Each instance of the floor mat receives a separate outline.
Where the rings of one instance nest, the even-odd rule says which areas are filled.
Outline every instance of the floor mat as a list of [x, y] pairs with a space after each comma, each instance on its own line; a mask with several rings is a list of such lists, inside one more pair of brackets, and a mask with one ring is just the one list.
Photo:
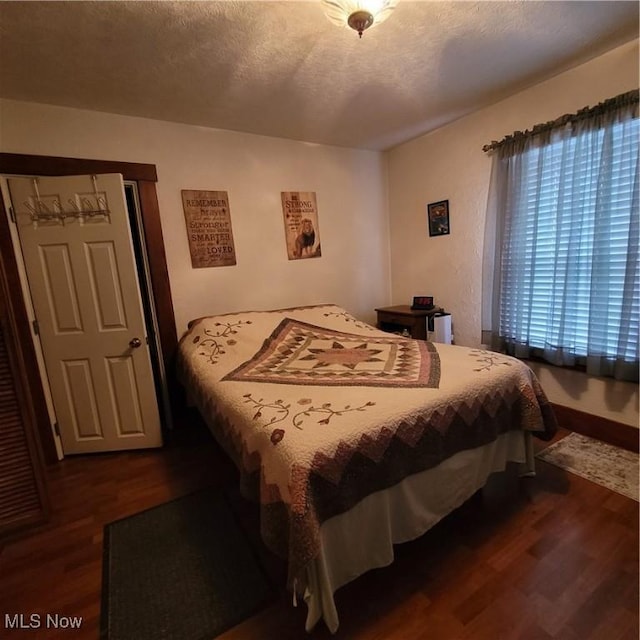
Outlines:
[[104, 640], [209, 640], [249, 617], [273, 599], [275, 593], [245, 533], [239, 525], [229, 504], [229, 497], [219, 489], [206, 489], [109, 524], [104, 528], [103, 587], [100, 637]]
[[536, 457], [564, 469], [628, 497], [638, 501], [639, 454], [575, 433], [572, 433], [539, 452]]

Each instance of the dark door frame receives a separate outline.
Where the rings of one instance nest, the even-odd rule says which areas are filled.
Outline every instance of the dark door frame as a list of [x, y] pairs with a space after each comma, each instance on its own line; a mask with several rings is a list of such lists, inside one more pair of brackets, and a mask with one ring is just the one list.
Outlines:
[[[155, 165], [101, 160], [5, 153], [0, 153], [0, 175], [58, 176], [109, 173], [121, 173], [124, 180], [135, 181], [137, 186], [152, 288], [163, 360], [172, 410], [175, 415], [176, 387], [174, 372], [174, 359], [178, 341], [172, 300], [156, 190], [157, 174]], [[40, 378], [24, 299], [4, 204], [0, 197], [0, 250], [5, 266], [12, 307], [16, 316], [19, 333], [19, 342], [27, 369], [29, 389], [33, 402], [38, 430], [45, 459], [49, 464], [58, 460]]]

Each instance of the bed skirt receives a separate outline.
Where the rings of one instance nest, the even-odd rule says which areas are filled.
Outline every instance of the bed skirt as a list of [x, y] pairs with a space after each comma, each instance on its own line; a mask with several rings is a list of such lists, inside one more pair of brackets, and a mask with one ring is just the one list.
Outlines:
[[306, 630], [310, 632], [322, 618], [332, 634], [338, 630], [339, 622], [334, 596], [335, 590], [370, 570], [391, 564], [394, 558], [393, 545], [418, 538], [453, 510], [460, 506], [485, 484], [491, 473], [504, 470], [508, 461], [523, 464], [521, 475], [534, 475], [534, 460], [531, 436], [528, 432], [510, 431], [498, 437], [495, 441], [478, 448], [457, 453], [434, 468], [408, 477], [391, 488], [369, 495], [348, 511], [325, 521], [321, 527], [321, 553], [307, 569], [307, 587], [303, 596], [308, 608]]

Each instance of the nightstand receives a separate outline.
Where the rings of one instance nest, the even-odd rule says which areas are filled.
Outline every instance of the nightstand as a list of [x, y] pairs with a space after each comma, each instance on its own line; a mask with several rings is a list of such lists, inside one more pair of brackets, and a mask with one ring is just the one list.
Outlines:
[[401, 333], [406, 329], [412, 338], [416, 339], [427, 340], [427, 318], [443, 311], [441, 307], [435, 307], [430, 310], [412, 310], [409, 305], [394, 306], [379, 308], [375, 309], [377, 313], [377, 326], [380, 330], [396, 333]]

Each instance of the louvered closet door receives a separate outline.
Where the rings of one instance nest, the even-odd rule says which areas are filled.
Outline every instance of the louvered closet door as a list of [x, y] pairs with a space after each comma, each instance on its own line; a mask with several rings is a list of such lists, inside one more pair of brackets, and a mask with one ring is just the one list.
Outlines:
[[[44, 489], [43, 469], [35, 445], [33, 431], [27, 432], [34, 427], [24, 390], [24, 377], [20, 367], [11, 321], [2, 282], [0, 282], [0, 534], [44, 519], [47, 513], [47, 501]], [[0, 279], [3, 272], [0, 268]]]

